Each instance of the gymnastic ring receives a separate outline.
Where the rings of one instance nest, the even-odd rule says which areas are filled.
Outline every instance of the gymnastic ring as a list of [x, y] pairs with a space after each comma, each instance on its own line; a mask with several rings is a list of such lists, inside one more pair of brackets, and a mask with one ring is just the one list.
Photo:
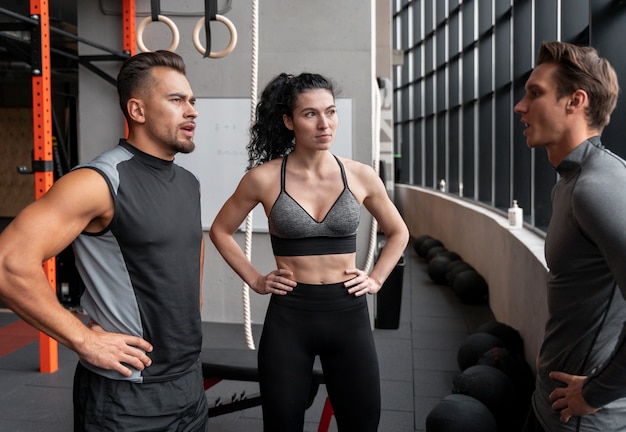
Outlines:
[[[217, 52], [209, 52], [209, 58], [221, 58], [231, 53], [237, 44], [237, 32], [235, 27], [229, 19], [216, 13], [215, 20], [221, 22], [227, 27], [230, 32], [231, 38], [229, 44], [224, 50]], [[193, 31], [193, 42], [197, 50], [203, 55], [206, 53], [206, 49], [200, 41], [200, 32], [203, 27], [206, 19], [203, 17], [195, 24]]]
[[[162, 15], [158, 15], [158, 21], [165, 23], [170, 29], [172, 33], [172, 41], [171, 45], [166, 49], [169, 51], [174, 52], [178, 46], [180, 39], [180, 35], [178, 30], [175, 24], [171, 19], [167, 17]], [[137, 40], [137, 44], [141, 52], [150, 52], [143, 42], [143, 33], [148, 24], [153, 21], [150, 15], [142, 20], [138, 26], [136, 36]]]

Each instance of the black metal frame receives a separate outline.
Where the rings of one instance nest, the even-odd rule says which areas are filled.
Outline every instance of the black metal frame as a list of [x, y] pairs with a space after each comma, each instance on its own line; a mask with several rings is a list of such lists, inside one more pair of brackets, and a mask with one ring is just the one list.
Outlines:
[[[0, 14], [8, 16], [17, 20], [19, 22], [0, 23], [0, 44], [16, 56], [30, 65], [33, 71], [40, 70], [37, 66], [41, 60], [41, 57], [32, 52], [32, 41], [26, 41], [11, 35], [5, 34], [2, 32], [13, 31], [30, 31], [32, 35], [36, 35], [39, 28], [39, 21], [35, 18], [21, 15], [4, 8], [0, 8]], [[122, 61], [130, 57], [130, 53], [125, 51], [117, 51], [100, 44], [78, 36], [58, 28], [50, 26], [50, 32], [56, 34], [66, 37], [77, 42], [83, 43], [108, 53], [104, 55], [78, 55], [52, 47], [50, 48], [51, 53], [60, 55], [76, 61], [81, 65], [114, 86], [116, 85], [116, 78], [111, 76], [94, 64], [95, 62], [108, 61]], [[16, 45], [31, 45], [31, 51], [28, 55]]]

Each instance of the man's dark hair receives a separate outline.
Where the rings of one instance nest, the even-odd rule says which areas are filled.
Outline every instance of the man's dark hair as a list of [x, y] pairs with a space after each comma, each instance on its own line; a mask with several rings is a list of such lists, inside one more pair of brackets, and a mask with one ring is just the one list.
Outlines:
[[117, 86], [120, 106], [123, 113], [127, 120], [129, 120], [129, 114], [127, 110], [127, 103], [130, 98], [137, 96], [137, 93], [151, 86], [153, 78], [151, 72], [154, 67], [166, 67], [177, 71], [184, 75], [186, 74], [186, 68], [182, 57], [175, 53], [165, 50], [159, 50], [154, 52], [145, 52], [137, 54], [124, 61], [117, 78]]
[[571, 94], [580, 89], [585, 91], [589, 98], [589, 106], [586, 113], [588, 125], [601, 131], [609, 123], [611, 114], [616, 106], [619, 92], [619, 86], [616, 73], [607, 60], [599, 56], [597, 51], [591, 47], [584, 47], [562, 42], [542, 42], [536, 62], [538, 66], [543, 63], [552, 63], [558, 65], [558, 71], [554, 77], [557, 84], [557, 97], [560, 99]]

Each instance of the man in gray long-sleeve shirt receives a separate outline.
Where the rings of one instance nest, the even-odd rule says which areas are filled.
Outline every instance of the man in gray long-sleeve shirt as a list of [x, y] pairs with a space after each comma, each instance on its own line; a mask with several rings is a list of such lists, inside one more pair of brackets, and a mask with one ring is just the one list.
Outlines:
[[624, 340], [626, 313], [626, 162], [603, 147], [600, 136], [616, 104], [619, 88], [615, 72], [606, 60], [599, 57], [595, 49], [559, 42], [541, 44], [536, 66], [526, 84], [526, 96], [514, 107], [526, 127], [524, 134], [530, 148], [545, 147], [550, 161], [560, 177], [552, 192], [553, 215], [546, 236], [545, 251], [549, 272], [547, 291], [549, 315], [545, 328], [545, 337], [538, 357], [536, 387], [525, 431], [626, 431], [626, 344]]

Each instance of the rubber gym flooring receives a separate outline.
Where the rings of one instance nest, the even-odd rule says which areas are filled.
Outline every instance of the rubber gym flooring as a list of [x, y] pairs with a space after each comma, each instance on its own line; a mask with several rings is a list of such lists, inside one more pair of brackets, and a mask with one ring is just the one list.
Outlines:
[[[457, 351], [463, 340], [481, 324], [494, 319], [488, 305], [466, 305], [461, 303], [449, 287], [434, 284], [428, 276], [426, 262], [415, 253], [411, 244], [405, 254], [400, 322], [398, 329], [373, 329], [380, 363], [382, 402], [380, 432], [410, 432], [425, 431], [425, 421], [428, 414], [443, 398], [451, 393], [452, 378], [460, 372], [457, 363]], [[38, 333], [20, 320], [9, 310], [0, 308], [0, 431], [21, 432], [72, 432], [72, 379], [77, 356], [71, 351], [59, 345], [59, 370], [51, 374], [39, 373]], [[261, 408], [255, 407], [215, 417], [210, 420], [211, 432], [257, 432], [262, 430]], [[208, 323], [204, 324], [206, 347], [229, 348], [245, 348], [245, 340], [241, 324]], [[209, 404], [219, 401], [227, 402], [258, 392], [258, 384], [249, 382], [223, 381], [206, 391]], [[306, 414], [305, 432], [317, 432], [326, 395], [323, 384]], [[260, 325], [255, 325], [253, 331], [257, 342], [261, 330]], [[331, 432], [338, 430], [333, 420], [330, 427]]]

